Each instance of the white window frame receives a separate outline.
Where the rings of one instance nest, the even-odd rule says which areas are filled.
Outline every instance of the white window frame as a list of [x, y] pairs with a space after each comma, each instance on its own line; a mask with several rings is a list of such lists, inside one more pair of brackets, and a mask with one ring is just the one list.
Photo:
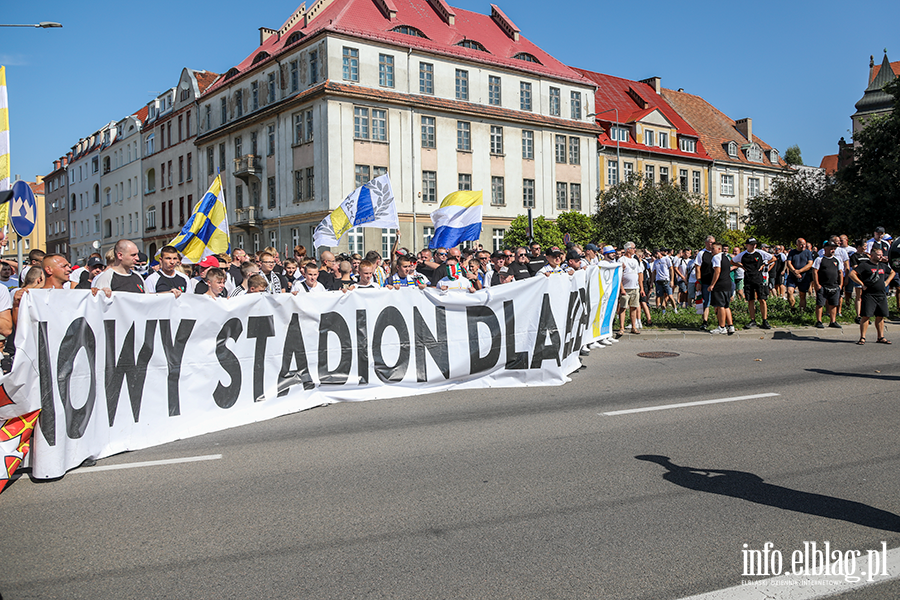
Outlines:
[[735, 196], [734, 183], [734, 175], [728, 174], [721, 174], [720, 179], [720, 194], [724, 196]]

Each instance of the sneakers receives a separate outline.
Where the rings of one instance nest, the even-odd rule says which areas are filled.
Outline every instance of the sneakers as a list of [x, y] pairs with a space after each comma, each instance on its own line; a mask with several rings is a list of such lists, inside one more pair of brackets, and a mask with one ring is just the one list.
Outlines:
[[580, 356], [588, 356], [590, 352], [586, 347], [583, 347], [580, 351]]
[[816, 328], [820, 329], [824, 329], [825, 327], [822, 321], [817, 321], [815, 325]]
[[704, 320], [702, 323], [700, 328], [704, 330], [707, 330], [709, 325], [708, 322], [709, 321]]
[[601, 340], [598, 342], [604, 346], [610, 346], [617, 341], [610, 338], [606, 338]]
[[763, 320], [762, 324], [760, 327], [760, 328], [765, 330], [769, 330], [772, 328], [768, 322], [767, 320]]
[[727, 334], [728, 332], [726, 328], [724, 327], [717, 327], [717, 328], [710, 330], [710, 334], [717, 335]]
[[842, 329], [842, 326], [838, 323], [836, 321], [832, 321], [828, 327], [830, 328], [841, 329]]
[[855, 322], [856, 324], [860, 324], [861, 320], [861, 317], [857, 316], [856, 318], [855, 316]]
[[608, 341], [614, 344], [615, 343], [619, 343], [620, 339], [610, 338], [609, 339]]
[[726, 329], [728, 335], [732, 335], [735, 333], [735, 329], [733, 325], [728, 325]]
[[749, 329], [758, 327], [757, 322], [756, 324], [755, 320], [751, 320], [745, 327], [745, 329]]

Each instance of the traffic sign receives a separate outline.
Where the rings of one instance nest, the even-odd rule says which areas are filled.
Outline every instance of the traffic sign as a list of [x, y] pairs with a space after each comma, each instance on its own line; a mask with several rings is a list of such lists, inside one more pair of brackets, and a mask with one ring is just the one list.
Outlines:
[[9, 212], [9, 219], [14, 229], [19, 236], [25, 237], [31, 234], [35, 226], [36, 216], [36, 203], [34, 194], [29, 185], [20, 179], [13, 184], [13, 197], [10, 201]]

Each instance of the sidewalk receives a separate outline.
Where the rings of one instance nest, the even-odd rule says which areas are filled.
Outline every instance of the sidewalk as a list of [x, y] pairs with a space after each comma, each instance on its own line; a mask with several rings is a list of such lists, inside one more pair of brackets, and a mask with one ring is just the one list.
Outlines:
[[[774, 327], [770, 330], [764, 330], [757, 328], [736, 330], [733, 335], [713, 336], [707, 331], [696, 329], [666, 329], [644, 328], [639, 335], [629, 334], [627, 328], [625, 335], [618, 340], [623, 341], [638, 341], [662, 339], [697, 337], [708, 337], [759, 339], [813, 338], [824, 339], [841, 339], [856, 341], [859, 337], [859, 326], [851, 323], [843, 325], [841, 330], [831, 328], [819, 329], [812, 326], [782, 327]], [[890, 332], [891, 322], [886, 322], [886, 335]], [[874, 333], [874, 325], [870, 324], [870, 334]]]

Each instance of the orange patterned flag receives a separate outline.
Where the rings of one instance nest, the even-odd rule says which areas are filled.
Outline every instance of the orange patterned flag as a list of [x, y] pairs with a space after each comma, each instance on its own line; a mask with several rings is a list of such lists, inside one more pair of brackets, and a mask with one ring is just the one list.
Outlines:
[[0, 458], [3, 462], [0, 466], [0, 491], [1, 493], [21, 464], [30, 447], [30, 439], [39, 415], [40, 410], [6, 420], [0, 428]]

